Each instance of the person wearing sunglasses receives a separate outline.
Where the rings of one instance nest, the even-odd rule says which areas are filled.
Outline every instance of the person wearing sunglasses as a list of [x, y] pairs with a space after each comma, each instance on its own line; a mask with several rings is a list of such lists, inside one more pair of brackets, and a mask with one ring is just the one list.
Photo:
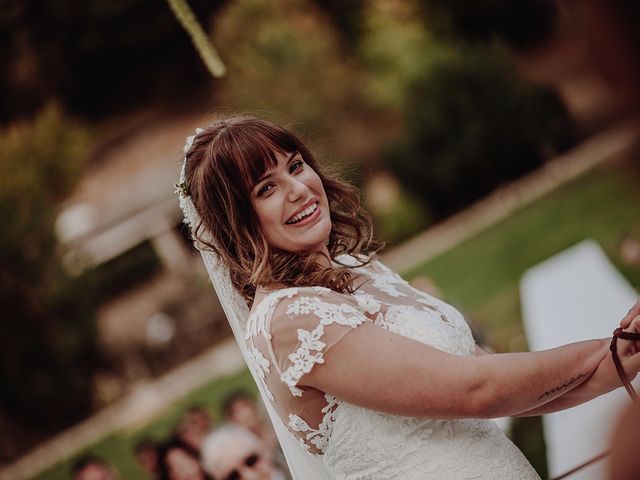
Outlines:
[[204, 470], [216, 480], [286, 480], [284, 474], [273, 465], [271, 454], [263, 441], [249, 430], [241, 426], [229, 424], [221, 427], [206, 437], [202, 445], [201, 460]]
[[212, 480], [201, 467], [199, 452], [185, 442], [178, 436], [173, 436], [159, 447], [157, 476], [157, 480]]

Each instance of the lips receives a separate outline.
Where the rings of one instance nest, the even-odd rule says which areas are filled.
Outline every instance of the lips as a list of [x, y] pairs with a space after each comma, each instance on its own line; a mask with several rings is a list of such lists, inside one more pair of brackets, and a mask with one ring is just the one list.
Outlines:
[[306, 204], [301, 208], [284, 223], [288, 224], [294, 224], [313, 214], [319, 207], [317, 200], [312, 200]]

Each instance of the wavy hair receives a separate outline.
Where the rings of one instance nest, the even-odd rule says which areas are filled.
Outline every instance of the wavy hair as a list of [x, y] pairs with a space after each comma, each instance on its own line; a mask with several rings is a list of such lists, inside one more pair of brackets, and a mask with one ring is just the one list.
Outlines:
[[[289, 287], [302, 286], [323, 286], [341, 293], [353, 293], [357, 276], [353, 274], [352, 268], [336, 259], [340, 254], [349, 254], [357, 258], [360, 267], [373, 259], [380, 245], [372, 239], [371, 219], [362, 207], [357, 189], [322, 170], [309, 150], [293, 133], [268, 121], [248, 116], [233, 116], [216, 120], [197, 134], [190, 149], [186, 152], [185, 185], [201, 220], [192, 233], [197, 248], [212, 250], [229, 269], [233, 285], [241, 293], [248, 304], [252, 304], [257, 286], [277, 285]], [[304, 160], [320, 177], [329, 202], [332, 226], [327, 245], [331, 259], [338, 265], [333, 268], [324, 267], [311, 252], [289, 252], [270, 246], [261, 230], [251, 199], [251, 193], [258, 179], [268, 170], [277, 166], [276, 154], [290, 154], [298, 151]]]

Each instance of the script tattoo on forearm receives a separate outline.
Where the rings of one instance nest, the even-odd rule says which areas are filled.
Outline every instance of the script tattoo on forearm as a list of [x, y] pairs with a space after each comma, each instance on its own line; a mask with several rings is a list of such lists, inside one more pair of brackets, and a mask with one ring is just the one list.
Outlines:
[[544, 397], [551, 395], [560, 391], [568, 387], [578, 381], [579, 379], [587, 376], [587, 373], [579, 373], [577, 376], [573, 377], [569, 380], [561, 385], [553, 388], [545, 392], [538, 397], [538, 401]]

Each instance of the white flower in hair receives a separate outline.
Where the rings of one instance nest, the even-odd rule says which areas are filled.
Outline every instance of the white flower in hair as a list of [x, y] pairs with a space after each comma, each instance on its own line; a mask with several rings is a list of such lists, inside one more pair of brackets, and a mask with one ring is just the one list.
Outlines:
[[186, 183], [186, 155], [191, 148], [196, 137], [205, 130], [201, 128], [196, 128], [194, 135], [187, 136], [185, 140], [185, 144], [183, 148], [184, 155], [181, 171], [180, 177], [180, 181], [174, 185], [174, 193], [178, 194], [181, 198], [185, 198], [189, 196], [189, 192]]
[[196, 129], [194, 134], [187, 137], [186, 136], [185, 144], [183, 150], [184, 153], [186, 154], [192, 146], [196, 136], [203, 132], [205, 130], [201, 128], [196, 128]]

